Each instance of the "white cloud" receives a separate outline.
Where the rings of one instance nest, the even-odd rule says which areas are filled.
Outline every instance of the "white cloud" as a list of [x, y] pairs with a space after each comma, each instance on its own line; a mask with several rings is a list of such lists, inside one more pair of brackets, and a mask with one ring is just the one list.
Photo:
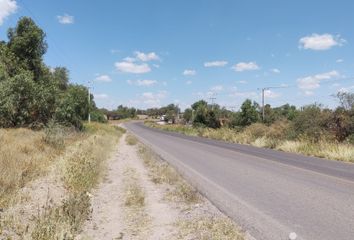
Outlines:
[[264, 96], [267, 98], [276, 98], [280, 96], [281, 95], [270, 90], [265, 90], [264, 92]]
[[18, 8], [17, 3], [15, 0], [0, 0], [0, 26], [1, 26], [6, 18], [12, 14], [16, 12], [17, 8]]
[[247, 81], [243, 80], [239, 80], [241, 81], [238, 81], [238, 83], [243, 84], [247, 84]]
[[255, 63], [257, 62], [247, 62], [249, 63], [243, 62], [239, 62], [241, 63], [238, 63], [231, 68], [238, 72], [249, 71], [258, 70], [259, 68], [259, 66]]
[[122, 62], [116, 62], [115, 65], [118, 71], [122, 72], [127, 73], [141, 74], [146, 73], [151, 71], [151, 69], [148, 64], [145, 63], [141, 64], [135, 64], [134, 62], [124, 61]]
[[100, 82], [110, 82], [113, 80], [109, 77], [111, 76], [105, 75], [101, 75], [97, 77], [96, 76], [95, 81]]
[[271, 73], [272, 72], [277, 74], [280, 73], [280, 70], [276, 68], [271, 69]]
[[142, 86], [151, 86], [157, 84], [157, 81], [155, 80], [150, 80], [144, 79], [146, 80], [137, 80], [135, 81], [131, 80], [127, 80], [127, 83], [131, 85]]
[[214, 61], [210, 62], [206, 62], [204, 63], [204, 67], [222, 67], [227, 65], [229, 63], [226, 61]]
[[336, 61], [337, 63], [341, 63], [345, 61], [342, 59], [337, 59]]
[[307, 90], [304, 92], [306, 96], [310, 96], [314, 95], [314, 92], [312, 91]]
[[327, 50], [335, 46], [341, 46], [347, 41], [344, 39], [340, 37], [342, 36], [338, 35], [334, 36], [330, 34], [327, 33], [322, 35], [314, 33], [313, 35], [307, 36], [304, 37], [299, 40], [299, 47], [304, 49], [319, 50]]
[[196, 71], [192, 69], [187, 69], [183, 71], [183, 75], [188, 76], [192, 76], [196, 75]]
[[134, 62], [137, 60], [135, 58], [131, 57], [127, 57], [123, 59], [124, 61], [129, 62]]
[[222, 85], [217, 85], [212, 87], [209, 89], [213, 92], [219, 92], [223, 90], [224, 89]]
[[236, 90], [228, 96], [233, 97], [237, 97], [250, 98], [254, 98], [258, 96], [256, 92], [252, 91], [253, 92], [240, 92]]
[[161, 100], [162, 100], [166, 97], [167, 93], [166, 91], [159, 91], [161, 92], [154, 93], [150, 92], [146, 92], [142, 93], [141, 98], [143, 103], [148, 106], [151, 107], [160, 107], [161, 105]]
[[188, 80], [190, 81], [186, 81], [187, 86], [188, 85], [191, 85], [192, 83], [192, 81]]
[[353, 91], [354, 89], [354, 84], [353, 86], [345, 87], [339, 89], [338, 91], [341, 92], [348, 92], [346, 93]]
[[155, 52], [145, 53], [138, 51], [137, 51], [133, 54], [135, 54], [136, 58], [137, 59], [144, 62], [160, 60], [160, 58]]
[[311, 90], [316, 89], [320, 87], [320, 82], [324, 80], [328, 80], [330, 79], [339, 77], [341, 75], [336, 71], [332, 71], [328, 72], [315, 75], [297, 79], [298, 87], [303, 90]]
[[104, 94], [94, 94], [94, 98], [97, 99], [107, 99], [108, 97], [108, 95], [103, 93]]
[[65, 14], [61, 16], [57, 16], [57, 18], [59, 22], [59, 23], [64, 24], [73, 24], [74, 22], [74, 16], [71, 16], [67, 14]]

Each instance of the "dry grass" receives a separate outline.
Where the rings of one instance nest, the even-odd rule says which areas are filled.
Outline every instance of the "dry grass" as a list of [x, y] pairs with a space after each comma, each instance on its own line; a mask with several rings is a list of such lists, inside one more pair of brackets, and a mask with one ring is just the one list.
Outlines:
[[288, 152], [299, 153], [306, 155], [325, 158], [330, 159], [341, 161], [354, 162], [354, 149], [353, 145], [347, 144], [340, 144], [323, 142], [315, 143], [310, 142], [306, 141], [284, 141], [276, 147], [279, 150]]
[[85, 125], [85, 129], [89, 136], [79, 142], [68, 150], [63, 157], [64, 159], [62, 169], [63, 180], [66, 187], [69, 191], [70, 195], [60, 206], [49, 207], [47, 211], [38, 216], [34, 230], [32, 233], [32, 239], [38, 240], [51, 239], [72, 239], [81, 229], [82, 224], [87, 220], [91, 212], [91, 207], [89, 193], [98, 183], [102, 177], [105, 170], [105, 162], [122, 133], [112, 126], [95, 123]]
[[136, 145], [138, 142], [138, 140], [135, 136], [128, 134], [125, 139], [127, 144], [130, 145]]
[[[43, 131], [33, 131], [25, 129], [0, 129], [0, 182], [1, 186], [0, 199], [0, 208], [4, 207], [5, 212], [15, 201], [8, 199], [15, 199], [16, 193], [29, 182], [40, 176], [44, 176], [50, 165], [61, 169], [61, 177], [67, 190], [67, 195], [62, 203], [56, 204], [50, 199], [39, 211], [30, 224], [15, 220], [20, 216], [7, 216], [13, 222], [0, 221], [0, 239], [3, 235], [1, 231], [6, 229], [7, 233], [16, 233], [16, 229], [27, 229], [16, 235], [23, 237], [13, 239], [21, 239], [25, 236], [31, 235], [30, 239], [40, 240], [45, 239], [71, 239], [80, 229], [82, 223], [88, 218], [90, 211], [90, 200], [87, 194], [99, 181], [105, 168], [105, 162], [122, 132], [118, 129], [108, 125], [94, 123], [85, 125], [86, 132], [64, 132], [59, 129], [47, 129]], [[25, 223], [27, 226], [18, 226]]]
[[225, 217], [214, 217], [210, 218], [202, 217], [198, 219], [186, 220], [182, 220], [177, 223], [177, 225], [179, 228], [178, 239], [187, 239], [210, 240], [245, 240], [244, 236], [241, 232], [229, 218]]
[[171, 200], [176, 201], [180, 201], [189, 204], [194, 204], [202, 201], [197, 191], [192, 187], [180, 176], [176, 170], [167, 163], [159, 158], [156, 154], [146, 147], [140, 145], [139, 153], [143, 160], [146, 167], [148, 168], [150, 177], [153, 182], [157, 184], [166, 184], [170, 185], [171, 189], [167, 194], [166, 197]]
[[125, 221], [127, 225], [127, 232], [128, 236], [131, 236], [131, 239], [146, 239], [150, 228], [151, 220], [145, 209], [145, 193], [143, 189], [140, 184], [139, 177], [135, 170], [131, 168], [127, 168], [124, 173], [124, 181], [125, 185], [124, 198], [124, 205], [127, 207], [124, 209]]
[[4, 208], [7, 206], [13, 195], [17, 190], [21, 188], [28, 182], [44, 174], [45, 171], [54, 158], [60, 154], [59, 150], [44, 141], [45, 133], [26, 129], [0, 129], [0, 208]]
[[45, 206], [44, 211], [36, 220], [35, 227], [31, 234], [31, 239], [37, 240], [64, 239], [74, 239], [75, 234], [77, 234], [81, 229], [82, 223], [88, 219], [91, 213], [90, 206], [90, 199], [88, 195], [84, 193], [79, 194], [73, 194], [59, 206], [51, 206], [49, 205]]
[[288, 152], [303, 154], [308, 156], [312, 156], [347, 162], [354, 162], [354, 146], [351, 144], [339, 143], [324, 141], [313, 143], [305, 139], [294, 141], [286, 140], [286, 131], [289, 126], [287, 122], [278, 122], [269, 127], [258, 123], [252, 125], [239, 132], [235, 130], [227, 128], [214, 129], [204, 128], [198, 128], [198, 129], [182, 125], [159, 125], [149, 122], [146, 125], [168, 131], [179, 132], [188, 135], [204, 137], [228, 142], [253, 145], [257, 147], [270, 148]]
[[195, 207], [205, 203], [199, 193], [184, 180], [173, 167], [172, 167], [151, 150], [143, 145], [139, 145], [139, 154], [148, 170], [151, 180], [156, 184], [167, 184], [166, 193], [166, 199], [175, 202], [184, 208], [188, 209], [189, 213], [187, 217], [183, 217], [175, 223], [178, 229], [177, 239], [223, 240], [243, 240], [245, 239], [239, 228], [228, 218], [220, 215], [211, 217], [208, 213], [204, 212], [202, 214], [198, 213], [197, 215], [191, 213]]
[[145, 194], [138, 181], [137, 173], [136, 173], [134, 169], [128, 168], [125, 172], [125, 193], [124, 191], [125, 200], [124, 202], [126, 206], [131, 207], [144, 207], [145, 203]]

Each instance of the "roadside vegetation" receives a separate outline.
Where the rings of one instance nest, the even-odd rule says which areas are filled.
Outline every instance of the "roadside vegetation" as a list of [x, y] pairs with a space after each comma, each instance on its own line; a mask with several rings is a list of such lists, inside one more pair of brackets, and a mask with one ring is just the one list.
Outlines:
[[177, 239], [233, 240], [241, 240], [245, 239], [244, 235], [231, 219], [221, 214], [211, 213], [216, 210], [207, 209], [209, 211], [202, 210], [200, 213], [200, 209], [207, 208], [208, 204], [195, 188], [188, 184], [176, 170], [147, 147], [143, 145], [139, 145], [139, 154], [148, 170], [150, 178], [152, 182], [165, 188], [165, 200], [173, 202], [188, 212], [187, 217], [184, 213], [174, 224], [178, 230], [176, 234]]
[[[51, 126], [52, 129], [37, 131], [25, 129], [11, 129], [1, 130], [2, 136], [0, 141], [7, 141], [6, 148], [1, 148], [0, 160], [1, 190], [0, 201], [3, 212], [0, 219], [0, 238], [21, 239], [25, 238], [38, 239], [72, 239], [80, 230], [83, 223], [89, 218], [91, 210], [90, 206], [90, 192], [101, 180], [105, 171], [105, 161], [109, 156], [122, 133], [120, 129], [112, 126], [97, 123], [83, 124], [83, 130], [79, 131], [67, 129], [63, 132], [55, 129], [64, 129], [57, 126]], [[44, 204], [35, 212], [26, 212], [20, 219], [16, 210], [23, 205], [35, 205], [30, 198], [24, 198], [17, 193], [28, 184], [37, 179], [35, 183], [50, 189], [51, 185], [46, 184], [47, 175], [58, 174], [57, 178], [64, 191], [62, 199], [53, 199], [51, 194], [40, 196]], [[55, 141], [61, 144], [56, 145]]]
[[239, 112], [233, 113], [217, 105], [210, 105], [206, 102], [202, 100], [197, 102], [192, 105], [192, 109], [186, 109], [180, 121], [176, 124], [172, 124], [176, 119], [176, 115], [172, 115], [172, 120], [166, 115], [166, 124], [162, 125], [152, 121], [147, 121], [146, 125], [164, 130], [182, 133], [187, 135], [198, 136], [235, 143], [248, 144], [255, 146], [275, 149], [283, 151], [349, 162], [354, 162], [354, 94], [341, 92], [337, 94], [337, 98], [340, 104], [336, 109], [332, 110], [317, 104], [309, 105], [298, 109], [294, 106], [286, 105], [276, 108], [272, 108], [268, 105], [265, 106], [265, 119], [261, 121], [261, 109], [257, 103], [247, 100], [243, 103]]

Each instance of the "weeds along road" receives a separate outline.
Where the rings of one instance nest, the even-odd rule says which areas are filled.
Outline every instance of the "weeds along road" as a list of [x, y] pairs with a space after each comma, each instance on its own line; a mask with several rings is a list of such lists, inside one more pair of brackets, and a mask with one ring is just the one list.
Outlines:
[[287, 240], [290, 232], [297, 232], [298, 239], [317, 240], [354, 240], [354, 164], [349, 164], [270, 150], [194, 137], [190, 137], [174, 133], [170, 133], [146, 127], [141, 123], [131, 122], [124, 125], [141, 140], [174, 166], [211, 201], [257, 239], [276, 240]]

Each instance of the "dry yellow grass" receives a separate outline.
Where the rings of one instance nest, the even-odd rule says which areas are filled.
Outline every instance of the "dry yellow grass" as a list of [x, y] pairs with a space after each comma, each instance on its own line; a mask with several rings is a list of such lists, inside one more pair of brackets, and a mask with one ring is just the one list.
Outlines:
[[180, 176], [176, 170], [167, 163], [161, 160], [156, 154], [146, 147], [141, 145], [139, 148], [139, 153], [149, 171], [151, 181], [157, 184], [169, 184], [171, 187], [170, 191], [166, 195], [167, 198], [174, 201], [180, 201], [189, 204], [193, 204], [199, 202], [201, 199], [197, 191], [191, 186]]
[[45, 172], [45, 170], [50, 163], [59, 153], [57, 149], [43, 141], [44, 136], [43, 132], [34, 131], [26, 129], [0, 129], [0, 204], [0, 208], [5, 208], [13, 193], [24, 186], [29, 181], [39, 176]]
[[[29, 237], [36, 240], [49, 239], [71, 239], [80, 229], [82, 223], [88, 218], [90, 211], [90, 201], [88, 193], [99, 181], [105, 168], [105, 162], [123, 131], [119, 128], [103, 124], [93, 123], [85, 125], [85, 132], [72, 132], [61, 136], [63, 132], [51, 129], [51, 131], [34, 131], [26, 129], [0, 129], [0, 181], [1, 187], [0, 198], [1, 208], [7, 209], [13, 201], [8, 200], [12, 198], [16, 199], [14, 194], [29, 182], [46, 173], [47, 169], [53, 162], [60, 163], [52, 165], [61, 169], [61, 177], [67, 190], [67, 195], [62, 203], [58, 205], [52, 205], [50, 198], [44, 209], [39, 211], [33, 222], [28, 223], [26, 232], [21, 233], [18, 239]], [[20, 222], [12, 222], [10, 225], [0, 219], [0, 238], [4, 237], [1, 233], [3, 229], [10, 233], [17, 234], [11, 227], [24, 223]], [[57, 147], [56, 142], [63, 143], [62, 147]], [[19, 217], [14, 215], [14, 219]]]
[[210, 240], [245, 240], [244, 236], [238, 228], [229, 218], [225, 217], [216, 217], [210, 218], [203, 217], [196, 219], [179, 221], [177, 224], [180, 230], [178, 234], [178, 239], [187, 239]]
[[276, 123], [269, 127], [262, 124], [254, 124], [239, 132], [235, 130], [227, 128], [214, 129], [204, 128], [194, 128], [182, 125], [158, 125], [147, 121], [148, 126], [157, 128], [168, 131], [177, 132], [188, 135], [204, 137], [228, 142], [252, 145], [258, 147], [270, 148], [288, 152], [303, 154], [308, 156], [312, 156], [347, 162], [354, 162], [354, 145], [350, 144], [330, 142], [324, 140], [317, 143], [313, 143], [309, 141], [305, 140], [290, 141], [285, 139], [285, 131], [288, 125], [283, 122]]
[[130, 145], [136, 145], [138, 143], [138, 139], [134, 136], [129, 134], [125, 137], [127, 138], [125, 139], [127, 144]]

